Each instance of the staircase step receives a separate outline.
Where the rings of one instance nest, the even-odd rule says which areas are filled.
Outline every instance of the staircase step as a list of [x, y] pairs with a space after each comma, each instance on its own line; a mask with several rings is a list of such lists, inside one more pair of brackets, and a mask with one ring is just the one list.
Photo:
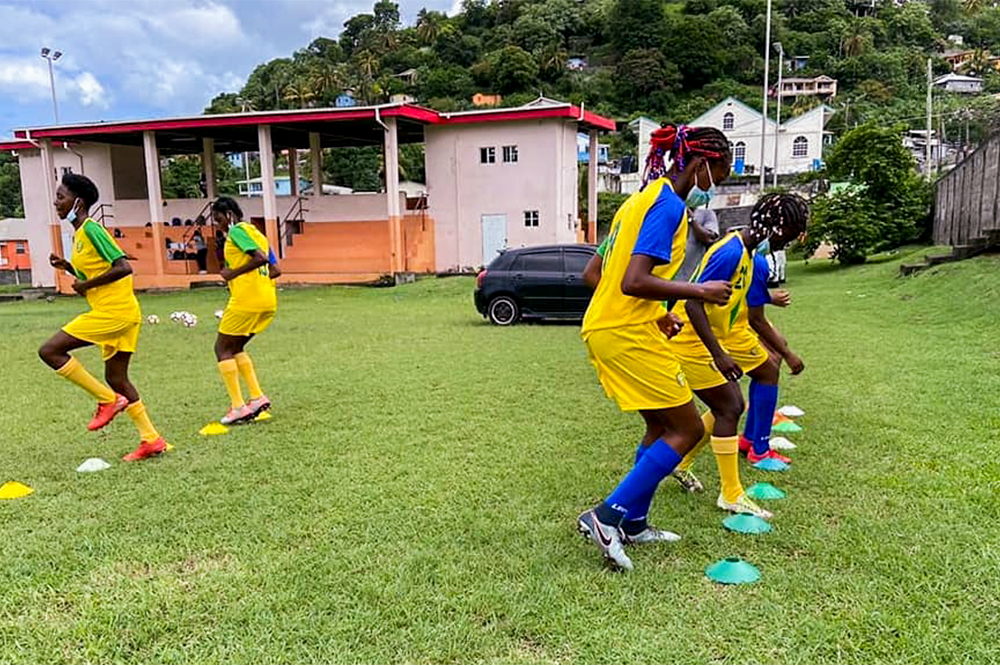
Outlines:
[[953, 249], [951, 253], [939, 255], [931, 255], [925, 256], [925, 263], [930, 266], [934, 266], [959, 260], [960, 258]]
[[930, 267], [928, 263], [915, 263], [913, 264], [902, 264], [900, 267], [900, 272], [901, 276], [906, 276], [913, 275]]

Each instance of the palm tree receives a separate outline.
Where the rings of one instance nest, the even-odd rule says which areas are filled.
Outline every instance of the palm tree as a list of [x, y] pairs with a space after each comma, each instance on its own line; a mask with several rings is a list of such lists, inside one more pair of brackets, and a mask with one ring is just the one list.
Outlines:
[[417, 35], [423, 45], [430, 45], [434, 43], [441, 32], [442, 22], [442, 15], [438, 12], [421, 9], [417, 17], [416, 27]]
[[855, 20], [851, 22], [843, 34], [841, 44], [841, 51], [845, 56], [850, 57], [861, 55], [865, 51], [871, 40], [871, 36], [864, 24], [860, 21]]
[[983, 8], [985, 4], [984, 0], [963, 0], [963, 6], [965, 11], [970, 14], [975, 14]]

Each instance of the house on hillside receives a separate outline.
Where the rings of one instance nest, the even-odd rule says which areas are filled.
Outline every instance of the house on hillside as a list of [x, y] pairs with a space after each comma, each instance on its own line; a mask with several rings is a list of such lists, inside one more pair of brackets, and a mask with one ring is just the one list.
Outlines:
[[933, 82], [934, 87], [951, 93], [968, 94], [976, 95], [982, 93], [983, 89], [983, 79], [978, 77], [968, 76], [953, 73], [949, 73], [936, 78]]

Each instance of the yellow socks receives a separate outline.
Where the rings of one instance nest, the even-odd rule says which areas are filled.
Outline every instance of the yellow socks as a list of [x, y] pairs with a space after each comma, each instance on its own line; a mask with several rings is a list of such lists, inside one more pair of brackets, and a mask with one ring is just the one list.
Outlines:
[[112, 389], [98, 380], [89, 373], [77, 359], [70, 356], [70, 360], [55, 372], [83, 389], [96, 398], [98, 402], [106, 404], [115, 402], [116, 395]]
[[231, 402], [231, 407], [235, 409], [242, 407], [245, 403], [242, 394], [239, 382], [239, 370], [236, 359], [227, 359], [218, 363], [219, 369], [225, 383]]
[[683, 471], [689, 471], [695, 459], [703, 448], [710, 440], [715, 421], [714, 417], [711, 411], [707, 411], [701, 416], [704, 426], [705, 432], [702, 438], [684, 457], [676, 469]]
[[259, 385], [252, 360], [245, 351], [235, 355], [234, 359], [238, 367], [240, 375], [247, 386], [250, 395], [250, 399], [253, 400], [261, 397], [263, 393]]
[[143, 442], [151, 442], [155, 441], [161, 436], [153, 425], [148, 415], [144, 403], [140, 400], [129, 405], [125, 411], [132, 420], [138, 431]]
[[720, 478], [723, 499], [727, 502], [735, 502], [744, 493], [740, 480], [738, 458], [738, 444], [739, 440], [737, 436], [727, 437], [721, 437], [711, 436], [712, 449], [715, 455]]

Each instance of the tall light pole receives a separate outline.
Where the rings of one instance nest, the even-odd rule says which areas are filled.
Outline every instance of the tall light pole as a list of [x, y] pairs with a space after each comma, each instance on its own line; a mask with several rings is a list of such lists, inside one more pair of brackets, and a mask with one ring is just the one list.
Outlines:
[[59, 50], [53, 51], [47, 47], [41, 48], [41, 56], [48, 61], [48, 67], [55, 120], [56, 125], [60, 124], [56, 93], [54, 81], [53, 63], [63, 55]]
[[760, 151], [760, 189], [762, 194], [765, 187], [766, 181], [765, 155], [766, 145], [766, 137], [769, 85], [769, 75], [771, 40], [771, 30], [772, 0], [767, 0], [766, 30], [764, 50], [765, 62], [763, 99], [762, 122], [762, 131]]
[[779, 144], [781, 124], [782, 87], [783, 71], [783, 59], [784, 53], [782, 44], [779, 42], [775, 42], [774, 47], [779, 56], [778, 71], [777, 96], [776, 130], [774, 140], [773, 185], [776, 188], [778, 184], [778, 174]]
[[[250, 181], [250, 172], [248, 156], [248, 152], [244, 151], [243, 156], [243, 161], [245, 169], [246, 186], [248, 195], [251, 190]], [[238, 96], [235, 100], [236, 103], [241, 105], [241, 113], [245, 113], [250, 105], [251, 107], [251, 102]]]

